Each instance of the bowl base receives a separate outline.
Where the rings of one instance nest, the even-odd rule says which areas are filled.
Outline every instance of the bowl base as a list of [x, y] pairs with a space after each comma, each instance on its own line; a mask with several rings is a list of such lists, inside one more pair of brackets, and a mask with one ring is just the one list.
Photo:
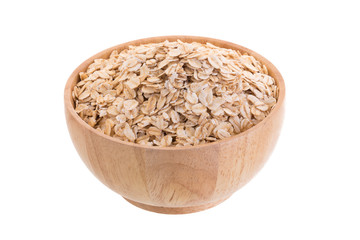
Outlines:
[[148, 211], [165, 214], [184, 214], [197, 212], [205, 210], [213, 207], [221, 203], [227, 199], [227, 198], [214, 202], [202, 205], [197, 206], [185, 207], [162, 207], [150, 205], [145, 204], [130, 200], [131, 199], [123, 198], [126, 200], [137, 207], [141, 208]]

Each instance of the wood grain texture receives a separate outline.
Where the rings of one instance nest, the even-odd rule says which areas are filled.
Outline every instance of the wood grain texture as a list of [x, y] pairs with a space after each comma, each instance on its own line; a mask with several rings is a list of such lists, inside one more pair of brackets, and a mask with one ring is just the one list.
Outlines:
[[[84, 62], [72, 73], [66, 85], [64, 95], [66, 120], [72, 141], [81, 158], [90, 170], [100, 181], [134, 205], [150, 211], [175, 214], [195, 212], [212, 207], [223, 201], [248, 182], [262, 167], [274, 148], [279, 135], [283, 119], [284, 109], [285, 85], [281, 75], [274, 65], [260, 55], [246, 48], [233, 43], [211, 38], [188, 36], [163, 36], [136, 40], [107, 49], [95, 55]], [[107, 58], [114, 49], [121, 50], [131, 45], [160, 42], [165, 40], [174, 41], [178, 39], [187, 42], [208, 42], [221, 47], [235, 49], [248, 53], [267, 66], [269, 73], [276, 81], [279, 87], [279, 97], [277, 105], [263, 121], [245, 132], [226, 139], [198, 146], [178, 147], [150, 147], [121, 141], [98, 132], [83, 121], [74, 111], [74, 103], [71, 97], [71, 91], [79, 79], [78, 73], [84, 71], [96, 58]]]

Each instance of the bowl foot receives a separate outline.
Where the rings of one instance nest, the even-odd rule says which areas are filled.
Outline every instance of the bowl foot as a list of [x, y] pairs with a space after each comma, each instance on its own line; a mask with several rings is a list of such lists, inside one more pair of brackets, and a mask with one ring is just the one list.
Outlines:
[[197, 206], [185, 207], [162, 207], [150, 205], [145, 204], [130, 200], [126, 198], [123, 198], [126, 200], [130, 203], [138, 207], [148, 211], [165, 214], [184, 214], [197, 212], [205, 210], [213, 207], [221, 203], [227, 199], [228, 198], [222, 199], [222, 200], [206, 204]]

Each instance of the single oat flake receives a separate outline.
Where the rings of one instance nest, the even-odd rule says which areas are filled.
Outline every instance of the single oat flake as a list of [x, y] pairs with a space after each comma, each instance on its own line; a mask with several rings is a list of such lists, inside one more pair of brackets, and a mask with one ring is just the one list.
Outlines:
[[235, 50], [217, 47], [209, 43], [203, 44], [195, 42], [187, 43], [178, 40], [174, 42], [153, 43], [137, 46], [132, 46], [120, 52], [114, 50], [108, 59], [97, 59], [88, 67], [86, 71], [79, 74], [80, 80], [74, 88], [72, 94], [75, 104], [75, 110], [84, 121], [102, 133], [124, 141], [137, 143], [142, 145], [168, 147], [166, 146], [187, 146], [203, 144], [226, 138], [245, 131], [263, 120], [275, 106], [277, 100], [278, 90], [275, 80], [268, 75], [267, 68], [253, 57]]

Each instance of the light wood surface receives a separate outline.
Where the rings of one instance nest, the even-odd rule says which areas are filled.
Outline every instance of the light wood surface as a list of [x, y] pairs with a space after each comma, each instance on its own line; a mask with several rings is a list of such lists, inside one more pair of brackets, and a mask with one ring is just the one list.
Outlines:
[[[190, 36], [163, 36], [136, 40], [107, 49], [95, 55], [84, 62], [72, 73], [66, 85], [64, 97], [65, 103], [65, 112], [68, 129], [75, 147], [81, 158], [93, 174], [103, 183], [111, 189], [121, 195], [128, 201], [138, 207], [151, 211], [172, 214], [197, 212], [214, 206], [222, 202], [247, 183], [262, 167], [271, 154], [279, 135], [283, 119], [284, 109], [285, 85], [281, 75], [274, 65], [260, 55], [246, 48], [236, 44], [216, 39]], [[78, 73], [85, 70], [95, 58], [107, 58], [114, 49], [121, 50], [130, 45], [137, 45], [145, 43], [160, 42], [165, 40], [174, 41], [179, 39], [185, 42], [209, 42], [217, 46], [239, 50], [250, 54], [267, 66], [270, 75], [274, 77], [279, 87], [279, 97], [277, 105], [265, 119], [254, 127], [240, 134], [216, 142], [198, 146], [180, 147], [149, 147], [121, 141], [100, 133], [88, 125], [75, 113], [71, 96], [71, 92], [74, 86], [79, 79]]]

